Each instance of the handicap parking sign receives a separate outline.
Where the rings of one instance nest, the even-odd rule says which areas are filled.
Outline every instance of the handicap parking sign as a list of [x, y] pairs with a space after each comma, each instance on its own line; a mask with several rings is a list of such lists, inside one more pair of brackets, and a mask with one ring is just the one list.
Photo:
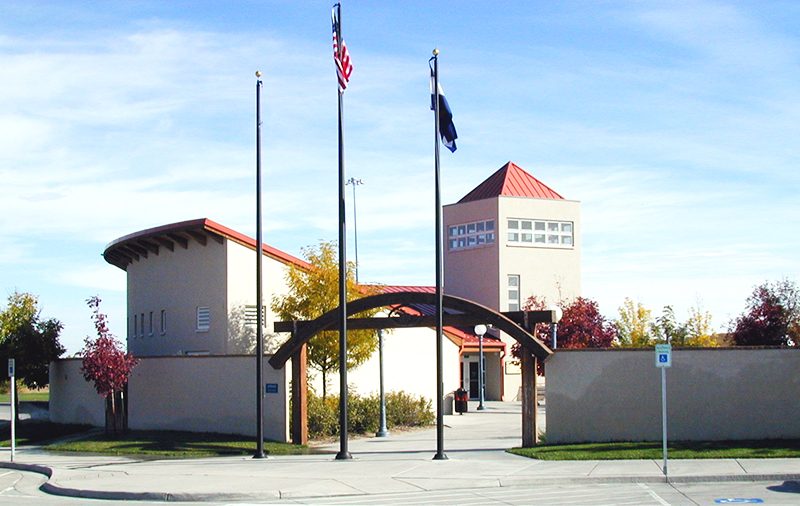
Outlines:
[[667, 344], [660, 344], [656, 346], [656, 367], [671, 367], [671, 345]]

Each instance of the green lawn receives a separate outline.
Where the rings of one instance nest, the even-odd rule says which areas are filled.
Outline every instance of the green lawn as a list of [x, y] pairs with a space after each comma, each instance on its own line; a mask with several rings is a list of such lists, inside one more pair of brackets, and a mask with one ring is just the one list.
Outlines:
[[[25, 392], [19, 394], [19, 401], [49, 401], [50, 392]], [[0, 402], [9, 403], [10, 401], [10, 393], [0, 394]]]
[[[207, 433], [198, 433], [175, 431], [130, 431], [124, 435], [120, 433], [117, 437], [107, 436], [101, 432], [85, 439], [71, 442], [46, 446], [45, 450], [102, 453], [119, 455], [171, 457], [199, 457], [241, 455], [253, 455], [256, 450], [256, 439], [241, 436]], [[274, 455], [306, 454], [309, 450], [305, 446], [271, 442], [264, 442], [264, 451]]]
[[[673, 459], [759, 458], [800, 458], [800, 440], [748, 440], [744, 441], [680, 442], [668, 443], [668, 458]], [[541, 446], [533, 448], [516, 448], [508, 451], [512, 453], [540, 460], [592, 460], [663, 459], [662, 442], [643, 443], [601, 443], [589, 444]]]

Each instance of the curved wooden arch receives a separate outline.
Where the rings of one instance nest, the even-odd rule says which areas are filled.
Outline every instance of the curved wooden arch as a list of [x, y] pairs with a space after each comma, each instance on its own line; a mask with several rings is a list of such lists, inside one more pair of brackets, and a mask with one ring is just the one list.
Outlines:
[[[469, 300], [449, 295], [443, 295], [443, 307], [451, 309], [477, 317], [483, 323], [492, 325], [512, 337], [533, 355], [540, 359], [545, 359], [553, 353], [547, 346], [529, 332], [501, 313]], [[318, 333], [329, 329], [338, 323], [338, 307], [313, 320], [305, 322], [296, 322], [290, 339], [279, 348], [269, 361], [270, 365], [276, 369], [282, 368], [288, 359], [299, 351], [304, 344]], [[423, 292], [394, 292], [370, 296], [348, 302], [346, 306], [348, 317], [367, 310], [382, 307], [420, 304], [425, 305], [436, 305], [436, 294]]]

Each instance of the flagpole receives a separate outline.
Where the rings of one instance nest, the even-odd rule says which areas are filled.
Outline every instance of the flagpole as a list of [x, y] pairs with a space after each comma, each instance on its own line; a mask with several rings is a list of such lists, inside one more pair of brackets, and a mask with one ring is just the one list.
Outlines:
[[442, 245], [442, 210], [440, 193], [440, 142], [439, 137], [440, 133], [438, 72], [438, 49], [433, 49], [434, 77], [434, 105], [435, 127], [434, 131], [435, 143], [435, 207], [436, 217], [435, 221], [436, 287], [436, 323], [437, 403], [437, 450], [433, 460], [447, 460], [444, 450], [444, 424], [443, 418], [444, 402], [443, 397], [444, 393], [443, 380], [443, 283], [442, 266], [443, 262]]
[[262, 188], [261, 173], [261, 96], [262, 82], [260, 78], [261, 72], [257, 70], [256, 97], [256, 121], [257, 125], [256, 136], [256, 248], [256, 330], [256, 372], [257, 394], [257, 448], [254, 458], [264, 458], [264, 433], [263, 420], [264, 416], [263, 367], [264, 343], [263, 329], [262, 272], [262, 205], [261, 192]]
[[[347, 311], [346, 307], [347, 297], [346, 229], [345, 198], [345, 184], [343, 118], [343, 96], [344, 90], [340, 84], [338, 90], [338, 168], [339, 182], [338, 186], [339, 204], [339, 310], [338, 314], [339, 326], [340, 404], [339, 422], [340, 426], [340, 449], [335, 458], [339, 460], [353, 459], [348, 450], [348, 396], [347, 373]], [[338, 2], [334, 7], [338, 54], [339, 60], [342, 60], [343, 52], [343, 47], [341, 31], [341, 6]]]

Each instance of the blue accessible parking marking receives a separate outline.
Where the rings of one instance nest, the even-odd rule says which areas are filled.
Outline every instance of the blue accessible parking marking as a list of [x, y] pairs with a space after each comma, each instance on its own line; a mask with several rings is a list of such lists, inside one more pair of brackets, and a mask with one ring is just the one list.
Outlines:
[[756, 503], [763, 503], [763, 499], [753, 498], [748, 499], [746, 498], [728, 498], [726, 499], [719, 499], [715, 500], [715, 503], [728, 504]]

